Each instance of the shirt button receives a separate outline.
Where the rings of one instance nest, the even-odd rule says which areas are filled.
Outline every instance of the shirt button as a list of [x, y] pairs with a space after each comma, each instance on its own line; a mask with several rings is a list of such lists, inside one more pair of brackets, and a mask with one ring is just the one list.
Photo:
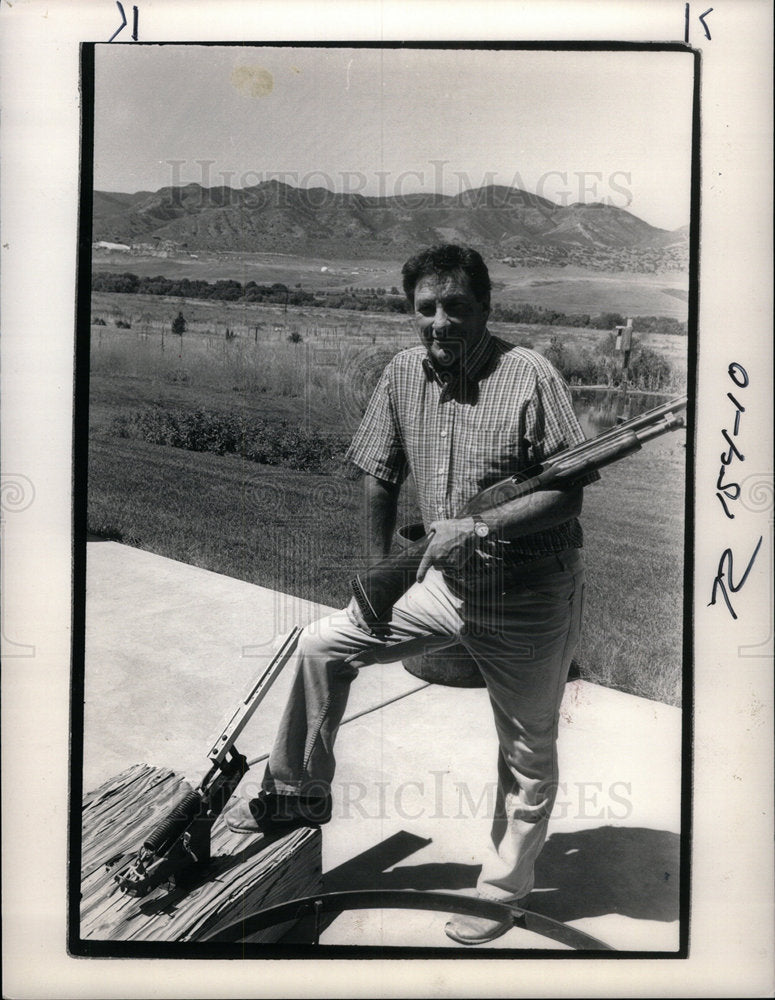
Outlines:
[[444, 468], [442, 467], [438, 467], [437, 470], [437, 474], [439, 475], [443, 475], [444, 473]]
[[447, 431], [446, 429], [441, 429], [440, 432], [440, 437], [442, 437], [442, 438], [446, 437], [448, 432]]

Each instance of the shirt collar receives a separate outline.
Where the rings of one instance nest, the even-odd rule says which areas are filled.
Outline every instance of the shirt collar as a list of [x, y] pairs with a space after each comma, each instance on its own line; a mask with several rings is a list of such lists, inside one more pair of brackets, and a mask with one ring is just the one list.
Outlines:
[[435, 366], [428, 355], [422, 360], [423, 368], [427, 379], [439, 383], [442, 387], [442, 401], [455, 395], [456, 387], [460, 387], [465, 395], [469, 395], [465, 390], [474, 388], [486, 371], [495, 350], [496, 342], [486, 327], [481, 337], [464, 355], [461, 365], [446, 371]]

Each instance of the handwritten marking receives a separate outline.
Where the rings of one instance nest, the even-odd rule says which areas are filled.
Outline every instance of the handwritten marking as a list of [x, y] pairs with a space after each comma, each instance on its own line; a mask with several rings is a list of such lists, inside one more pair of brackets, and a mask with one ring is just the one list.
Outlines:
[[[127, 26], [127, 21], [124, 9], [122, 3], [116, 0], [116, 4], [122, 17], [122, 23], [107, 42], [112, 42], [123, 29]], [[136, 5], [132, 7], [133, 13], [133, 24], [131, 36], [133, 41], [138, 41], [139, 9]]]
[[[749, 377], [745, 369], [738, 363], [734, 362], [729, 365], [728, 372], [729, 376], [736, 385], [740, 388], [746, 388], [749, 384]], [[742, 381], [738, 381], [738, 374], [742, 377]]]
[[[727, 501], [735, 502], [739, 499], [741, 491], [739, 483], [733, 482], [725, 482], [726, 471], [733, 461], [745, 462], [745, 456], [733, 439], [738, 436], [741, 425], [741, 416], [745, 411], [745, 407], [732, 392], [728, 392], [727, 397], [735, 407], [734, 423], [732, 433], [726, 428], [722, 429], [721, 434], [728, 447], [726, 452], [720, 455], [721, 464], [716, 485], [716, 495], [728, 519], [734, 519], [735, 515], [728, 506]], [[749, 385], [750, 379], [744, 367], [736, 362], [732, 362], [728, 368], [728, 375], [737, 388], [745, 388]]]
[[[726, 605], [733, 619], [737, 620], [737, 615], [730, 600], [727, 588], [734, 594], [741, 590], [751, 570], [762, 543], [763, 537], [761, 535], [742, 576], [737, 584], [734, 583], [733, 572], [733, 555], [731, 549], [727, 548], [723, 553], [719, 562], [717, 574], [714, 580], [711, 597], [708, 606], [715, 605], [717, 597], [717, 591], [720, 589]], [[727, 583], [724, 581], [725, 574]]]
[[122, 18], [122, 23], [119, 27], [113, 34], [108, 41], [112, 42], [123, 29], [126, 26], [127, 22], [123, 6], [119, 0], [116, 0], [116, 3]]
[[[735, 515], [728, 506], [728, 501], [732, 503], [739, 501], [742, 491], [740, 483], [726, 480], [727, 471], [734, 461], [745, 462], [745, 455], [735, 441], [741, 428], [742, 415], [747, 409], [730, 390], [726, 395], [735, 408], [733, 429], [731, 433], [726, 427], [722, 429], [721, 434], [728, 447], [720, 456], [720, 466], [716, 484], [716, 495], [728, 519], [734, 519]], [[725, 549], [718, 563], [717, 573], [712, 586], [711, 599], [708, 606], [715, 605], [720, 593], [732, 618], [736, 620], [737, 616], [730, 598], [730, 594], [736, 594], [743, 587], [754, 564], [763, 540], [761, 535], [739, 581], [735, 583], [733, 553], [731, 548]], [[748, 374], [742, 365], [733, 361], [728, 367], [728, 376], [737, 388], [744, 389], [751, 383]]]
[[713, 10], [713, 8], [710, 8], [698, 17], [703, 26], [704, 31], [706, 36], [708, 40], [711, 40], [711, 35], [708, 27], [706, 23], [705, 19]]
[[[690, 3], [685, 3], [684, 18], [684, 41], [687, 46], [689, 44], [690, 26]], [[698, 16], [698, 18], [703, 27], [704, 32], [707, 39], [711, 41], [711, 35], [705, 19], [715, 8], [710, 8], [702, 14]]]
[[[722, 435], [729, 445], [729, 448], [725, 456], [722, 452], [721, 460], [724, 465], [729, 465], [734, 457], [741, 461], [745, 460], [745, 456], [741, 453], [732, 440], [727, 429], [722, 429]], [[736, 417], [736, 424], [739, 428], [739, 421]]]

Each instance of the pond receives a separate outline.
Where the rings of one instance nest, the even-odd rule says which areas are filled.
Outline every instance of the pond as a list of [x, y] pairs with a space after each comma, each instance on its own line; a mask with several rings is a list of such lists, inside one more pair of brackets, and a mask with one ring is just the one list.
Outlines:
[[646, 393], [634, 391], [623, 391], [618, 388], [606, 388], [596, 389], [571, 387], [574, 408], [585, 435], [590, 438], [596, 436], [622, 420], [626, 420], [639, 415], [666, 402], [678, 394]]

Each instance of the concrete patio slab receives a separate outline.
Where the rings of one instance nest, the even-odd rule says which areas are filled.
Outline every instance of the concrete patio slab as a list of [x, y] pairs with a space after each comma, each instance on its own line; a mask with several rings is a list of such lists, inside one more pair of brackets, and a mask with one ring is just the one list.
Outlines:
[[[84, 786], [87, 790], [136, 761], [174, 768], [195, 781], [204, 767], [208, 740], [270, 655], [276, 639], [296, 624], [307, 625], [329, 609], [111, 542], [88, 544]], [[369, 888], [471, 892], [475, 886], [494, 802], [497, 745], [486, 691], [425, 685], [395, 663], [364, 668], [355, 683], [338, 743], [334, 817], [323, 831], [323, 870], [328, 891]], [[540, 858], [530, 909], [601, 939], [616, 949], [670, 952], [678, 949], [681, 715], [677, 709], [576, 680], [567, 685], [560, 719], [560, 786], [547, 844]], [[321, 943], [391, 947], [458, 947], [442, 932], [447, 914], [418, 911], [354, 911], [326, 921]], [[289, 664], [248, 727], [238, 747], [250, 758], [268, 752], [293, 673]], [[494, 949], [565, 947], [548, 937], [516, 928], [489, 946]], [[243, 780], [257, 783], [264, 768], [259, 762]], [[302, 926], [292, 933], [304, 940]]]
[[[270, 659], [279, 640], [296, 624], [303, 626], [334, 610], [111, 541], [87, 544], [86, 649], [84, 744], [84, 788], [92, 788], [132, 763], [171, 767], [196, 782], [207, 765], [208, 742]], [[357, 714], [422, 686], [423, 682], [394, 665], [375, 665], [353, 691], [347, 715]], [[279, 676], [237, 747], [250, 760], [269, 751], [292, 679], [291, 665]]]

